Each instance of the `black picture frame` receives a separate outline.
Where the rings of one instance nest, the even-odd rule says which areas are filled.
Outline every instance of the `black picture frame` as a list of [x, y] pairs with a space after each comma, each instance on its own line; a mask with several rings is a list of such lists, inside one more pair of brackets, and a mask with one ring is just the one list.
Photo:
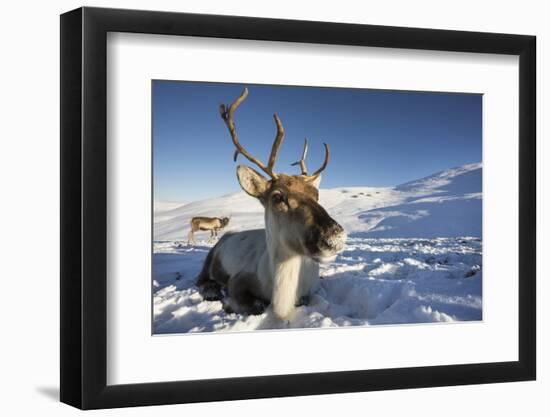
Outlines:
[[[61, 401], [79, 408], [88, 409], [336, 393], [532, 380], [536, 378], [536, 54], [536, 38], [531, 36], [303, 21], [96, 8], [84, 7], [61, 15], [61, 353]], [[519, 361], [505, 362], [283, 375], [119, 385], [107, 386], [107, 304], [106, 246], [107, 242], [107, 180], [106, 41], [108, 32], [122, 32], [328, 44], [519, 55], [519, 317]]]

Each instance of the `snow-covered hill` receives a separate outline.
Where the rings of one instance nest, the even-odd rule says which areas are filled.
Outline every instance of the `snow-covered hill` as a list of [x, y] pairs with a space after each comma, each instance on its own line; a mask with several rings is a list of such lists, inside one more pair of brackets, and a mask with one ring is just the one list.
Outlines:
[[[391, 188], [361, 187], [348, 187], [320, 190], [320, 201], [323, 206], [346, 230], [350, 236], [377, 237], [415, 237], [419, 238], [442, 237], [473, 236], [481, 237], [481, 216], [482, 202], [481, 198], [482, 176], [481, 163], [476, 163], [441, 172], [428, 177]], [[229, 231], [264, 228], [263, 209], [257, 201], [242, 192], [238, 192], [220, 197], [193, 202], [170, 210], [155, 211], [154, 239], [158, 241], [165, 240], [183, 240], [187, 238], [190, 219], [194, 216], [203, 216], [216, 217], [228, 216], [232, 218], [226, 230]]]
[[192, 216], [232, 216], [227, 230], [242, 230], [263, 227], [263, 210], [259, 203], [244, 193], [236, 193], [184, 205], [155, 213], [154, 276], [154, 333], [167, 333], [342, 326], [476, 320], [482, 319], [482, 198], [482, 165], [478, 163], [447, 170], [424, 178], [394, 187], [349, 187], [320, 190], [321, 205], [349, 232], [346, 247], [333, 263], [321, 265], [321, 283], [308, 306], [299, 307], [295, 319], [289, 323], [280, 323], [268, 312], [258, 316], [246, 316], [225, 313], [220, 302], [205, 302], [194, 285], [195, 279], [213, 242], [206, 233], [196, 235], [199, 246], [186, 245], [189, 222]]
[[154, 221], [155, 223], [166, 220], [168, 220], [173, 217], [169, 214], [165, 217], [165, 213], [169, 213], [174, 210], [182, 206], [186, 203], [181, 202], [161, 201], [154, 201]]

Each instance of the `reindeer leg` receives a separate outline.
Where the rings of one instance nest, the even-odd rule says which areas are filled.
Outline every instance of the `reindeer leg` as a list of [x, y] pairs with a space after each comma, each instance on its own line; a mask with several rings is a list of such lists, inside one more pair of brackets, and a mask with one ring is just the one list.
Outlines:
[[208, 280], [204, 282], [199, 287], [199, 291], [203, 298], [207, 301], [219, 301], [223, 299], [222, 288], [220, 284], [212, 280]]
[[228, 285], [228, 295], [231, 299], [228, 303], [229, 311], [253, 315], [258, 315], [263, 313], [269, 304], [269, 301], [264, 300], [261, 296], [259, 296], [257, 279], [255, 275], [247, 272], [241, 272], [230, 278]]

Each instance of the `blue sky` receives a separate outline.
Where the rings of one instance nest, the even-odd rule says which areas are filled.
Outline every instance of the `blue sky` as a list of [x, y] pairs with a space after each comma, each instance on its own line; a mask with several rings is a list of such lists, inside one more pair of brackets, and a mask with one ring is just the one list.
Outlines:
[[327, 142], [331, 150], [331, 160], [323, 175], [322, 188], [349, 186], [393, 186], [459, 165], [482, 161], [482, 95], [356, 89], [205, 83], [155, 80], [152, 87], [153, 99], [153, 143], [154, 199], [160, 201], [192, 201], [226, 194], [240, 189], [235, 175], [236, 165], [249, 162], [241, 155], [237, 163], [233, 162], [234, 145], [218, 111], [220, 103], [230, 104], [247, 86], [250, 94], [236, 112], [234, 118], [240, 142], [247, 150], [263, 161], [267, 161], [276, 130], [272, 113], [278, 113], [286, 132], [275, 167], [276, 172], [299, 173], [299, 168], [289, 164], [299, 159], [305, 136], [309, 142], [307, 164], [310, 171], [316, 170], [322, 162], [324, 154], [322, 142]]

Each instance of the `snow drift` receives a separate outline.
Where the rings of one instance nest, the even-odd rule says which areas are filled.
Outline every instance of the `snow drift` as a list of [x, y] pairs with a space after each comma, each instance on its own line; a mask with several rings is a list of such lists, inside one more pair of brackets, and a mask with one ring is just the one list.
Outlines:
[[204, 302], [194, 285], [196, 277], [213, 242], [208, 240], [208, 233], [196, 234], [198, 246], [186, 246], [190, 219], [194, 216], [231, 216], [231, 221], [226, 231], [264, 228], [263, 209], [257, 201], [242, 192], [174, 207], [160, 204], [154, 218], [154, 333], [165, 333], [302, 327], [317, 327], [478, 320], [482, 319], [482, 165], [478, 163], [461, 166], [394, 187], [348, 187], [320, 190], [320, 202], [346, 230], [349, 236], [345, 250], [334, 262], [321, 266], [321, 284], [314, 294], [309, 305], [298, 308], [297, 317], [290, 323], [277, 322], [268, 312], [258, 316], [245, 316], [224, 313], [221, 302]]

